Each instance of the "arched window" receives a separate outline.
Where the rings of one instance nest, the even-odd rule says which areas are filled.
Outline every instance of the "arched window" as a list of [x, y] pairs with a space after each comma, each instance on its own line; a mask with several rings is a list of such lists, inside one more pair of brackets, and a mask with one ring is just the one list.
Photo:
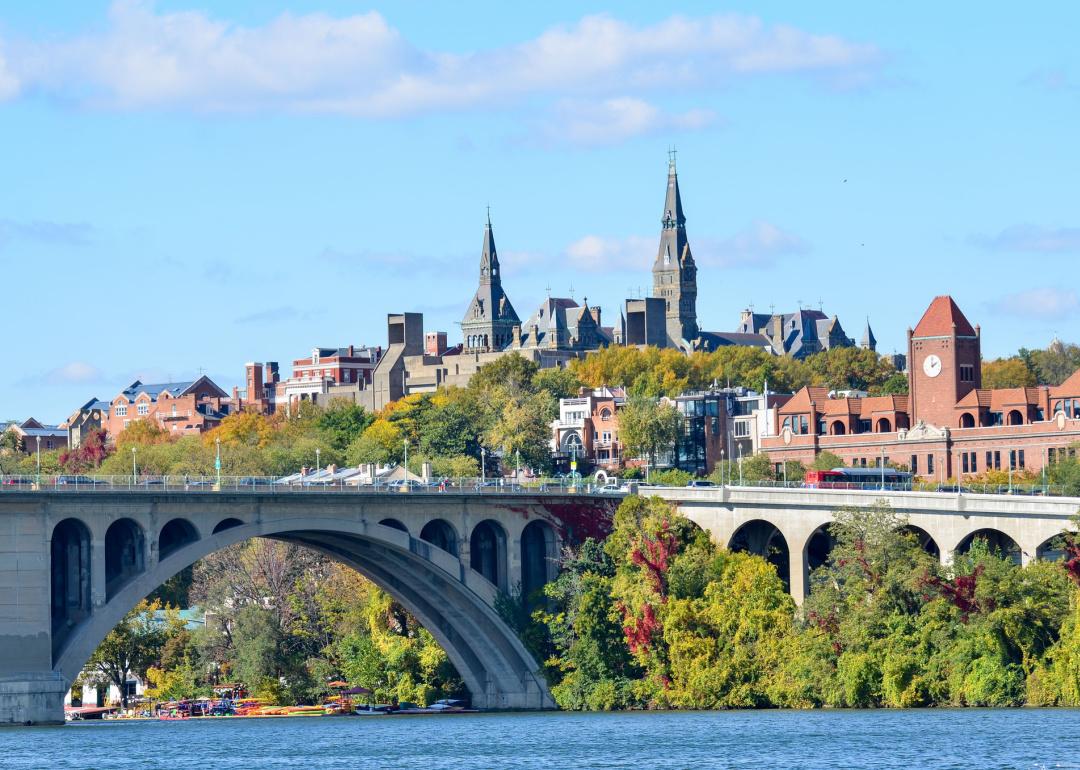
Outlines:
[[608, 407], [603, 407], [600, 412], [600, 416], [602, 420], [606, 420], [610, 419], [611, 415], [611, 411]]
[[1022, 425], [1024, 421], [1022, 413], [1018, 410], [1012, 410], [1008, 413], [1007, 422], [1008, 425]]
[[975, 428], [975, 417], [970, 413], [965, 412], [961, 414], [959, 425], [960, 428]]
[[844, 423], [840, 420], [836, 420], [831, 424], [830, 431], [830, 435], [845, 435], [846, 431], [846, 427]]
[[891, 426], [890, 422], [888, 418], [881, 418], [877, 421], [876, 428], [876, 432], [881, 433], [886, 433], [891, 432]]

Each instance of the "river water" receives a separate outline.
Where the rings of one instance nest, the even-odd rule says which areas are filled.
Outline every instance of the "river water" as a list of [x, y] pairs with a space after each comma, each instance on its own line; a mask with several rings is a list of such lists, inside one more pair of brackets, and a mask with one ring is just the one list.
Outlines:
[[204, 769], [315, 768], [322, 770], [369, 768], [424, 770], [619, 768], [651, 769], [752, 768], [1080, 768], [1080, 710], [969, 710], [789, 711], [585, 714], [544, 713], [207, 720], [159, 722], [87, 722], [52, 728], [13, 728], [0, 731], [0, 768], [119, 770], [130, 768]]

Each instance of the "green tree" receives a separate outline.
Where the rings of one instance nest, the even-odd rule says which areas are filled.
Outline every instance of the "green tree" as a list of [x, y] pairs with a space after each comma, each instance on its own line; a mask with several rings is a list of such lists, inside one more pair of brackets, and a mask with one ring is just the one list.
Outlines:
[[631, 456], [647, 456], [650, 465], [655, 466], [658, 454], [672, 449], [682, 430], [683, 418], [674, 406], [660, 403], [649, 397], [635, 395], [630, 397], [620, 415], [619, 428], [620, 439]]
[[367, 412], [360, 406], [350, 400], [341, 398], [336, 398], [331, 400], [327, 407], [318, 417], [316, 421], [317, 428], [325, 433], [330, 443], [340, 451], [345, 451], [353, 441], [357, 439], [374, 421], [373, 416]]
[[108, 683], [116, 686], [120, 692], [122, 709], [128, 708], [128, 697], [126, 685], [133, 674], [145, 680], [148, 668], [156, 662], [168, 637], [170, 621], [163, 622], [155, 618], [155, 613], [162, 608], [159, 603], [144, 601], [135, 606], [105, 638], [92, 654], [85, 667], [94, 671]]
[[1036, 385], [1037, 381], [1036, 373], [1031, 369], [1023, 358], [1017, 357], [987, 361], [982, 362], [982, 387], [990, 389], [1028, 387]]

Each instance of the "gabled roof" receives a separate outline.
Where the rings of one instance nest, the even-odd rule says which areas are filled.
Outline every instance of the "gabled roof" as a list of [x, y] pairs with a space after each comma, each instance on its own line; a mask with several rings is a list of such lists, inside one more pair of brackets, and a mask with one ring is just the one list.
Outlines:
[[818, 404], [823, 404], [828, 401], [828, 388], [809, 386], [801, 389], [794, 394], [780, 410], [780, 413], [785, 414], [809, 412], [811, 402]]
[[913, 337], [935, 337], [950, 336], [954, 329], [957, 336], [968, 337], [976, 336], [975, 330], [951, 297], [947, 295], [943, 295], [934, 298], [913, 331]]
[[144, 384], [137, 380], [122, 391], [118, 397], [125, 397], [130, 404], [141, 394], [145, 393], [154, 401], [158, 400], [162, 393], [167, 393], [171, 397], [176, 398], [195, 390], [199, 385], [206, 383], [214, 389], [218, 397], [226, 397], [226, 393], [206, 376], [202, 376], [198, 380], [185, 382]]
[[1075, 397], [1080, 396], [1080, 369], [1079, 369], [1071, 375], [1059, 386], [1049, 388], [1051, 397]]

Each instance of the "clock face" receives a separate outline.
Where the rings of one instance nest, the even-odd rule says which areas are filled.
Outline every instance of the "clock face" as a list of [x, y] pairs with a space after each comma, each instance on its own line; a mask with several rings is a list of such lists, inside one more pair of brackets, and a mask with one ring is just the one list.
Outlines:
[[924, 359], [923, 366], [924, 373], [931, 378], [938, 376], [941, 372], [942, 368], [942, 364], [940, 358], [936, 355], [931, 354]]

